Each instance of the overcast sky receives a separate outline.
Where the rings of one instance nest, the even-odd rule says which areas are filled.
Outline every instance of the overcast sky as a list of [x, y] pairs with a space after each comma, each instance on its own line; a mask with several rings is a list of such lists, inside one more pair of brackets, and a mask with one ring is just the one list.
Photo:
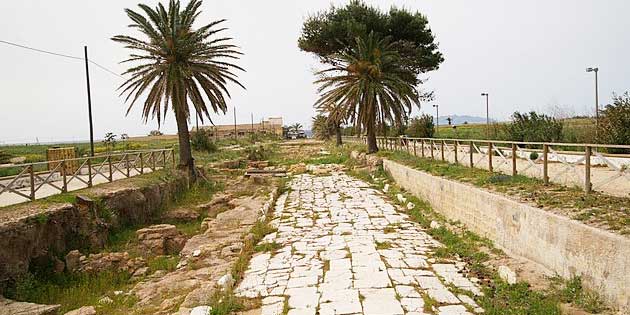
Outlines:
[[[440, 115], [465, 115], [485, 116], [485, 104], [479, 93], [490, 92], [490, 116], [504, 121], [515, 111], [539, 110], [553, 113], [558, 106], [566, 114], [581, 114], [594, 112], [594, 76], [584, 71], [587, 66], [600, 66], [600, 99], [603, 104], [610, 102], [612, 93], [630, 90], [630, 44], [628, 40], [630, 0], [532, 0], [528, 1], [412, 0], [380, 0], [367, 2], [385, 9], [394, 4], [425, 13], [446, 60], [438, 70], [428, 74], [429, 81], [423, 88], [435, 91], [436, 101], [422, 106], [424, 111], [432, 112], [431, 103], [440, 104]], [[283, 116], [286, 124], [299, 122], [309, 127], [314, 112], [312, 105], [316, 97], [312, 71], [319, 66], [316, 59], [298, 49], [297, 42], [303, 20], [308, 14], [330, 7], [331, 0], [287, 1], [204, 0], [200, 22], [227, 18], [228, 33], [245, 54], [240, 63], [248, 72], [239, 75], [247, 90], [232, 87], [233, 97], [229, 104], [236, 106], [238, 122], [249, 122], [252, 112], [256, 121], [263, 117]], [[0, 143], [83, 140], [89, 137], [84, 66], [82, 62], [46, 55], [0, 44]], [[129, 52], [110, 40], [113, 35], [130, 33], [126, 26], [130, 23], [122, 9], [136, 6], [137, 1], [123, 0], [94, 1], [76, 0], [26, 0], [14, 1], [2, 0], [0, 4], [0, 39], [70, 55], [83, 56], [83, 45], [88, 45], [91, 59], [119, 73], [125, 68], [118, 64]], [[100, 138], [107, 132], [143, 135], [157, 126], [156, 122], [142, 123], [138, 108], [125, 118], [126, 107], [116, 91], [122, 80], [91, 65], [91, 76], [95, 137]], [[166, 133], [174, 133], [176, 128], [172, 112], [162, 130]], [[232, 123], [232, 112], [214, 117], [215, 123]], [[146, 4], [155, 5], [157, 1], [144, 0]], [[334, 0], [338, 5], [346, 2]]]

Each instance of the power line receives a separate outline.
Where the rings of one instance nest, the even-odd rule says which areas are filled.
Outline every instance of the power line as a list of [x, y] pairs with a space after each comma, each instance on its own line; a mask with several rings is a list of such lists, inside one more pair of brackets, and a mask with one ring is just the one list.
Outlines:
[[[42, 53], [48, 54], [60, 57], [83, 61], [85, 59], [84, 58], [68, 55], [49, 51], [31, 47], [18, 44], [2, 40], [0, 40], [0, 43], [2, 43], [13, 46]], [[109, 73], [124, 79], [124, 77], [109, 69], [91, 60], [87, 61], [94, 65]]]

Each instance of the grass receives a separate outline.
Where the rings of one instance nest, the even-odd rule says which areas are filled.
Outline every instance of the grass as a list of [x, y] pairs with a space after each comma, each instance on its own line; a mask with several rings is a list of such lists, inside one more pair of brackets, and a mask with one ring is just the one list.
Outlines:
[[[384, 171], [381, 167], [375, 172], [374, 177], [384, 179], [391, 184], [387, 194], [393, 202], [403, 205], [396, 198], [397, 194], [402, 193], [408, 200], [417, 206], [407, 212], [412, 220], [423, 226], [432, 237], [444, 245], [433, 253], [437, 259], [449, 259], [460, 258], [467, 263], [470, 272], [479, 279], [492, 279], [492, 284], [483, 286], [484, 296], [476, 300], [485, 310], [485, 314], [500, 315], [551, 315], [560, 314], [558, 291], [542, 292], [532, 291], [527, 283], [521, 282], [514, 285], [509, 285], [499, 278], [497, 273], [488, 267], [489, 253], [501, 255], [501, 252], [494, 248], [491, 241], [466, 230], [457, 228], [459, 226], [457, 222], [450, 222], [441, 215], [435, 212], [428, 203], [402, 191]], [[383, 189], [384, 181], [374, 181], [369, 172], [365, 171], [351, 171], [349, 174], [371, 183], [378, 188]], [[424, 294], [425, 304], [425, 311], [430, 311], [437, 303]], [[441, 222], [441, 228], [430, 228], [431, 221]], [[567, 299], [574, 303], [578, 303], [572, 299]]]
[[[60, 313], [64, 313], [77, 308], [87, 305], [94, 305], [99, 313], [108, 314], [108, 310], [125, 305], [134, 303], [133, 298], [125, 296], [116, 296], [112, 294], [114, 290], [119, 290], [128, 286], [130, 275], [122, 272], [104, 272], [96, 274], [69, 274], [49, 275], [44, 278], [40, 277], [36, 277], [30, 274], [21, 279], [14, 291], [7, 294], [7, 297], [22, 301], [26, 301], [43, 304], [61, 304]], [[100, 305], [99, 300], [105, 295], [109, 296], [114, 301], [110, 304]]]
[[256, 245], [254, 249], [256, 253], [257, 252], [273, 252], [281, 248], [282, 246], [276, 242], [275, 241], [271, 243], [264, 243]]
[[541, 180], [520, 175], [512, 176], [489, 172], [481, 169], [471, 168], [456, 164], [414, 156], [405, 152], [380, 151], [379, 156], [395, 161], [416, 169], [424, 171], [430, 174], [468, 183], [512, 196], [541, 208], [558, 210], [571, 218], [611, 230], [621, 234], [630, 234], [630, 198], [611, 196], [596, 192], [585, 194], [579, 187], [568, 187], [553, 183], [546, 185]]
[[392, 246], [390, 242], [380, 242], [376, 241], [376, 248], [377, 250], [381, 250], [390, 249]]
[[179, 261], [179, 257], [175, 256], [158, 256], [147, 259], [147, 266], [149, 269], [150, 273], [160, 270], [164, 270], [170, 272], [175, 270], [177, 265]]

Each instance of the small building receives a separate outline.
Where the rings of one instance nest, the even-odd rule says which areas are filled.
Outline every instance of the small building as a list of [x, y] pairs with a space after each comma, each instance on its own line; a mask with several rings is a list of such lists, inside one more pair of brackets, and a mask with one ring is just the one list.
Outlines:
[[[271, 117], [258, 123], [222, 125], [204, 126], [200, 126], [199, 129], [208, 131], [210, 136], [214, 138], [228, 138], [237, 136], [238, 138], [252, 134], [271, 134], [279, 137], [283, 136], [283, 117]], [[192, 132], [196, 131], [196, 127], [192, 127]]]

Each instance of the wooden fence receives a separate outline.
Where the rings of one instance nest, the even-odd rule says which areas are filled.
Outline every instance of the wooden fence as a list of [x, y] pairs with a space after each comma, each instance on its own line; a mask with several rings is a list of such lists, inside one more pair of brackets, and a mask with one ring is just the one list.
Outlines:
[[[152, 150], [128, 151], [120, 153], [87, 157], [57, 160], [26, 164], [1, 166], [0, 168], [9, 168], [16, 169], [16, 175], [0, 177], [0, 194], [12, 193], [30, 200], [35, 200], [37, 192], [44, 186], [49, 186], [60, 192], [67, 192], [69, 183], [79, 183], [79, 188], [92, 187], [96, 178], [103, 178], [108, 182], [114, 181], [114, 175], [122, 174], [122, 178], [127, 178], [161, 168], [174, 167], [176, 162], [174, 149], [158, 149]], [[65, 166], [70, 164], [79, 166], [73, 171], [67, 171], [71, 169]], [[50, 164], [51, 169], [44, 171], [35, 171]]]
[[[461, 164], [471, 167], [481, 167], [492, 172], [501, 168], [509, 167], [508, 173], [514, 176], [518, 174], [537, 175], [542, 178], [545, 184], [557, 180], [563, 176], [573, 176], [573, 183], [580, 185], [587, 193], [619, 179], [630, 181], [630, 154], [619, 154], [603, 153], [614, 150], [630, 152], [630, 145], [616, 145], [561, 143], [523, 142], [464, 139], [414, 138], [404, 137], [377, 137], [377, 143], [380, 149], [396, 151], [405, 151], [416, 156]], [[345, 137], [345, 141], [367, 143], [367, 139], [363, 137]], [[605, 168], [607, 172], [599, 171], [595, 183], [592, 174], [595, 167]], [[630, 182], [624, 182], [623, 189], [630, 186]], [[554, 165], [554, 172], [550, 173], [550, 165]], [[625, 191], [626, 197], [630, 192], [630, 188]]]

